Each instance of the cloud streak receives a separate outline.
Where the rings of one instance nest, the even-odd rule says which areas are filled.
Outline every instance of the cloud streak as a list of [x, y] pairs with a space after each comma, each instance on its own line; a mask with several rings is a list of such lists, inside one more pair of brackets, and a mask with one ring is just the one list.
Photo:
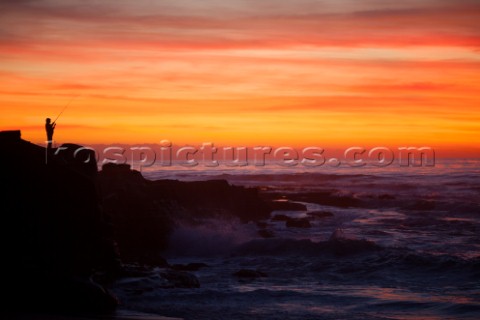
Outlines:
[[[271, 139], [294, 139], [299, 144], [331, 132], [330, 143], [346, 144], [349, 136], [370, 141], [380, 132], [383, 140], [400, 141], [405, 138], [439, 144], [457, 140], [464, 145], [480, 137], [473, 129], [479, 118], [480, 62], [480, 2], [465, 0], [388, 1], [278, 0], [256, 0], [96, 1], [0, 1], [0, 104], [5, 115], [0, 122], [0, 128], [10, 127], [11, 123], [20, 123], [33, 138], [43, 142], [43, 129], [40, 123], [45, 114], [55, 113], [66, 98], [81, 94], [80, 107], [70, 112], [75, 121], [65, 118], [65, 139], [73, 138], [83, 128], [95, 126], [95, 135], [83, 135], [87, 142], [106, 142], [114, 138], [133, 140], [132, 131], [141, 141], [157, 141], [155, 127], [168, 129], [171, 140], [188, 143], [188, 131], [198, 139], [219, 139], [225, 142], [247, 140], [250, 145], [259, 137]], [[445, 139], [444, 132], [459, 135]], [[309, 132], [310, 137], [291, 133]], [[372, 121], [381, 121], [375, 129]]]
[[325, 46], [432, 46], [459, 45], [473, 47], [478, 47], [480, 43], [478, 23], [480, 19], [480, 4], [468, 1], [453, 2], [447, 3], [443, 1], [429, 2], [423, 7], [388, 9], [353, 8], [349, 11], [334, 13], [318, 10], [307, 14], [304, 8], [292, 8], [292, 12], [276, 13], [273, 5], [267, 10], [246, 13], [242, 15], [235, 14], [235, 6], [229, 10], [213, 6], [208, 15], [198, 13], [186, 7], [176, 12], [169, 10], [163, 13], [161, 5], [158, 12], [147, 12], [145, 2], [139, 1], [136, 7], [122, 7], [122, 2], [108, 2], [92, 6], [59, 2], [38, 1], [34, 2], [3, 4], [3, 22], [14, 23], [17, 27], [0, 36], [3, 43], [14, 42], [56, 41], [67, 44], [72, 42], [85, 41], [102, 46], [100, 42], [105, 41], [105, 46], [118, 46], [122, 41], [127, 45], [137, 45], [148, 48], [189, 49], [283, 47], [304, 45]]

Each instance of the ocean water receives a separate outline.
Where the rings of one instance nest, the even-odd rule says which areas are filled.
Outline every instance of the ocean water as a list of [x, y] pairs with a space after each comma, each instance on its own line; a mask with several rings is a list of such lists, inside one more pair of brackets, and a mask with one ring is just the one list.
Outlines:
[[[216, 168], [150, 167], [141, 171], [147, 179], [177, 179], [186, 181], [216, 179], [225, 179], [232, 184], [260, 188], [263, 192], [278, 195], [280, 200], [295, 199], [306, 206], [307, 211], [276, 211], [271, 214], [310, 219], [311, 228], [288, 228], [284, 221], [266, 220], [263, 226], [272, 237], [262, 237], [256, 224], [242, 224], [234, 220], [206, 220], [199, 224], [191, 225], [181, 223], [172, 236], [170, 248], [164, 254], [170, 264], [205, 263], [205, 267], [193, 272], [200, 282], [200, 289], [164, 288], [158, 270], [152, 270], [147, 276], [122, 279], [114, 289], [128, 309], [190, 319], [480, 319], [480, 159], [438, 160], [434, 167], [328, 167], [312, 168], [269, 165], [262, 167]], [[339, 197], [342, 201], [322, 203], [311, 194], [326, 193]], [[239, 278], [233, 274], [243, 268], [256, 272], [257, 277]], [[311, 212], [324, 212], [319, 217]]]

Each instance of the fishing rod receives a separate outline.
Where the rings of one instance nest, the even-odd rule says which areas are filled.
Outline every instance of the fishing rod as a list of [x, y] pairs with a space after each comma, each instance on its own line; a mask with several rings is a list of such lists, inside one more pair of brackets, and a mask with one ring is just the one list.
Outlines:
[[75, 96], [70, 99], [70, 100], [64, 107], [55, 119], [52, 124], [56, 123], [56, 122], [58, 119], [68, 107], [72, 101], [78, 97], [79, 96]]

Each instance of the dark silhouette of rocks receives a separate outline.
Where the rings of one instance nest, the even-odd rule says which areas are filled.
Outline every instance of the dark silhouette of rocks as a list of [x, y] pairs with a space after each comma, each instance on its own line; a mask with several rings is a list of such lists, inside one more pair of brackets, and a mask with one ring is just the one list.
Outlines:
[[268, 218], [270, 214], [270, 209], [264, 201], [259, 198], [257, 189], [229, 185], [226, 180], [216, 180], [192, 182], [185, 182], [174, 180], [161, 180], [151, 181], [144, 178], [140, 172], [130, 169], [129, 165], [121, 165], [109, 163], [103, 166], [98, 176], [99, 185], [103, 196], [103, 209], [110, 216], [115, 227], [115, 235], [123, 261], [129, 263], [139, 262], [143, 264], [159, 266], [167, 266], [166, 262], [159, 254], [168, 247], [169, 237], [175, 226], [175, 221], [188, 221], [194, 224], [206, 218], [237, 218], [242, 222], [256, 221]]
[[114, 229], [114, 237], [118, 245], [123, 263], [138, 263], [153, 266], [160, 266], [164, 267], [169, 265], [161, 255], [161, 251], [166, 248], [168, 238], [173, 226], [170, 216], [172, 211], [166, 199], [160, 194], [156, 196], [152, 195], [148, 181], [142, 177], [139, 172], [130, 170], [129, 165], [123, 165], [107, 164], [102, 167], [102, 171], [98, 175], [99, 190], [102, 196], [102, 204], [104, 212], [111, 218]]
[[14, 141], [19, 141], [21, 138], [21, 131], [19, 130], [12, 130], [10, 131], [1, 131], [0, 134], [0, 142], [5, 143], [10, 143]]
[[231, 185], [225, 180], [213, 180], [205, 181], [185, 182], [173, 180], [159, 180], [150, 182], [153, 192], [158, 195], [162, 195], [180, 206], [187, 211], [187, 215], [194, 217], [214, 217], [229, 216], [238, 218], [243, 222], [256, 221], [269, 218], [271, 210], [267, 204], [259, 196], [258, 189]]
[[77, 171], [82, 173], [92, 178], [96, 176], [97, 172], [97, 163], [95, 160], [95, 152], [92, 150], [76, 144], [67, 143], [61, 145], [55, 152], [55, 160], [66, 165], [70, 168]]
[[49, 150], [21, 139], [20, 131], [0, 132], [0, 155], [2, 194], [0, 199], [4, 229], [1, 234], [1, 250], [5, 279], [2, 284], [7, 297], [4, 302], [13, 310], [81, 312], [112, 312], [119, 302], [107, 289], [110, 283], [121, 276], [130, 276], [126, 264], [164, 267], [161, 275], [169, 287], [195, 288], [200, 286], [197, 278], [187, 272], [204, 266], [194, 264], [185, 266], [184, 270], [179, 266], [172, 268], [161, 255], [162, 250], [167, 248], [171, 231], [175, 228], [175, 219], [187, 219], [194, 221], [204, 218], [231, 217], [245, 223], [251, 221], [257, 222], [269, 218], [271, 209], [267, 202], [260, 198], [257, 189], [230, 185], [224, 180], [185, 182], [170, 180], [149, 181], [127, 165], [105, 164], [98, 173], [94, 152], [77, 144], [67, 144]]
[[117, 304], [116, 299], [100, 284], [93, 280], [96, 274], [101, 273], [113, 274], [118, 271], [120, 264], [108, 223], [100, 207], [94, 180], [81, 166], [73, 165], [66, 159], [58, 159], [43, 148], [21, 139], [19, 131], [0, 133], [0, 163], [2, 191], [1, 195], [2, 217], [1, 247], [3, 275], [2, 288], [4, 289], [6, 306], [15, 309], [26, 310], [85, 311], [100, 312], [113, 310]]

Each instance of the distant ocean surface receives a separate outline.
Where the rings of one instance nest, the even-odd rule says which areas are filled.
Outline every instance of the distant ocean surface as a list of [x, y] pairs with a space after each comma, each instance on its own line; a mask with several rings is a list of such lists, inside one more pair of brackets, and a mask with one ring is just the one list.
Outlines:
[[[258, 235], [258, 225], [226, 220], [206, 221], [198, 225], [180, 225], [172, 236], [170, 249], [164, 253], [170, 264], [204, 263], [209, 266], [194, 272], [202, 286], [197, 289], [164, 289], [157, 286], [158, 278], [153, 270], [150, 277], [125, 280], [117, 285], [115, 292], [128, 303], [127, 309], [191, 319], [480, 319], [480, 159], [438, 159], [435, 167], [402, 167], [394, 165], [382, 168], [368, 166], [356, 168], [347, 166], [308, 168], [300, 166], [287, 168], [272, 164], [261, 167], [223, 167], [207, 168], [201, 165], [190, 169], [180, 166], [143, 168], [142, 173], [147, 179], [175, 179], [188, 181], [216, 179], [224, 179], [235, 185], [258, 187], [264, 192], [278, 193], [286, 196], [332, 192], [357, 205], [351, 206], [332, 203], [328, 205], [305, 201], [307, 211], [276, 211], [271, 216], [281, 214], [296, 218], [310, 217], [311, 228], [287, 228], [284, 221], [265, 220], [266, 227], [274, 237], [266, 238]], [[235, 278], [232, 274], [241, 269], [257, 270], [265, 276], [249, 280]], [[326, 212], [325, 216], [308, 215], [313, 212]], [[141, 296], [131, 292], [148, 288]]]

